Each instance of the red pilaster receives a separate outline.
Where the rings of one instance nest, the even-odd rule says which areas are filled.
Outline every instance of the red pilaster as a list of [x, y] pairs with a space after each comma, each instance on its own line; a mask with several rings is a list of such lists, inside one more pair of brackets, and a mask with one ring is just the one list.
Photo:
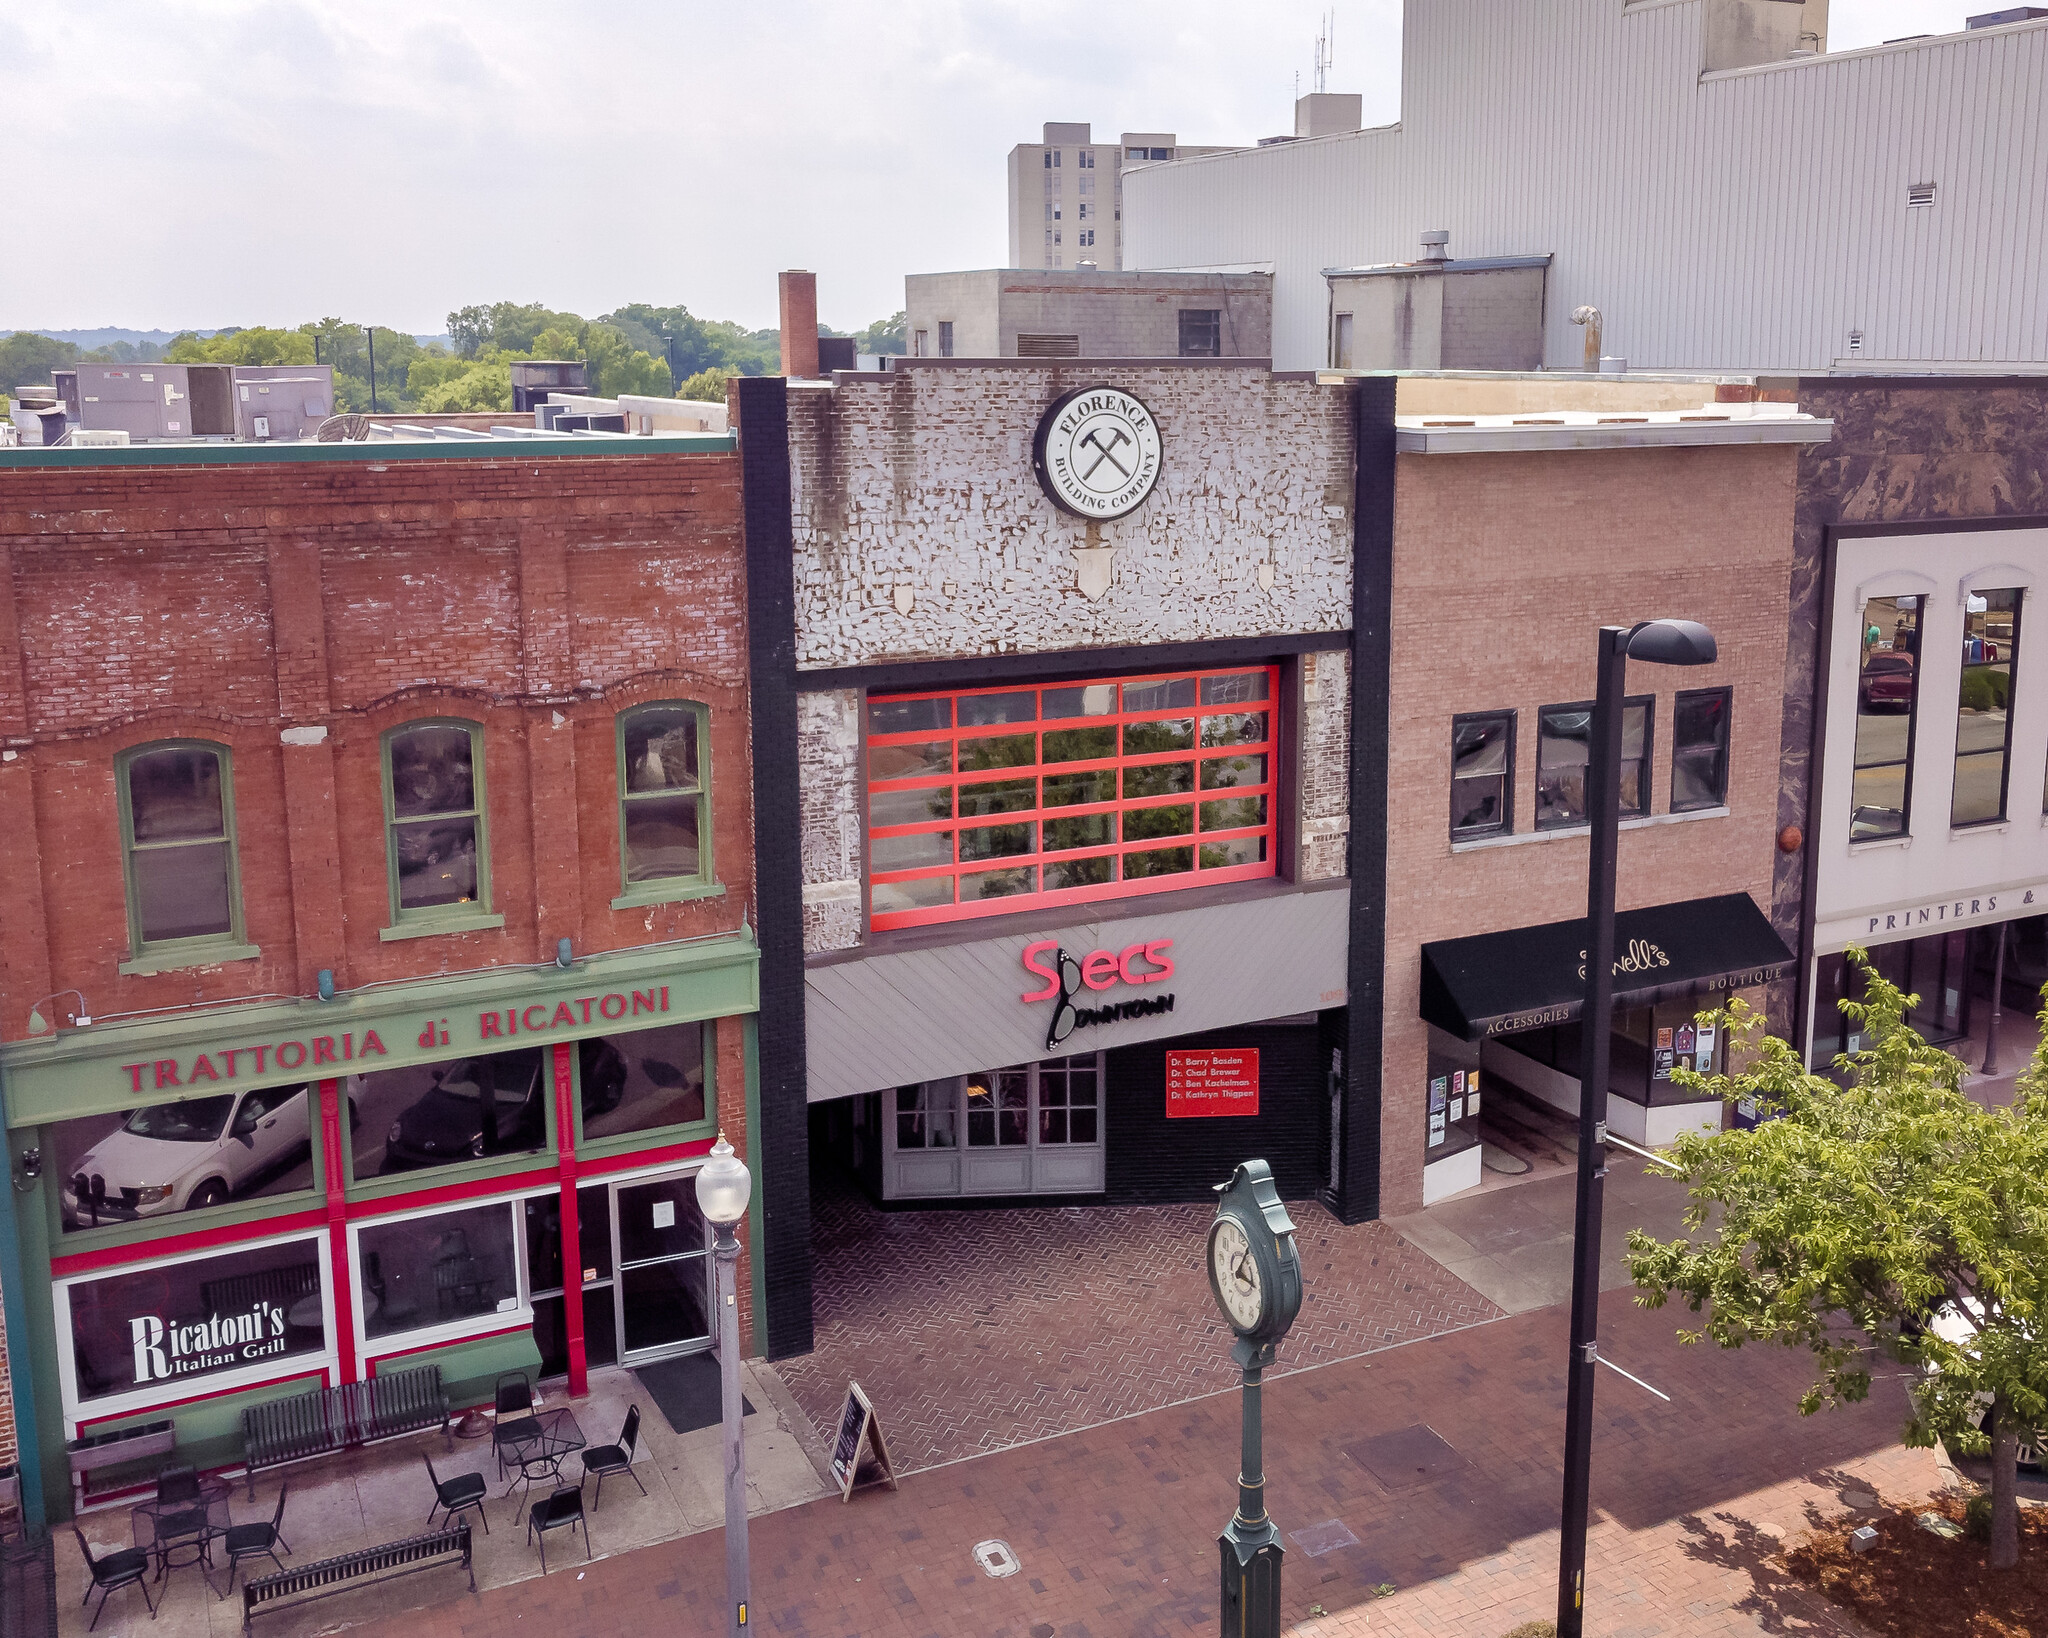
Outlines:
[[560, 1238], [564, 1295], [564, 1327], [568, 1357], [569, 1393], [575, 1398], [587, 1393], [587, 1364], [584, 1332], [575, 1135], [570, 1045], [564, 1043], [553, 1047], [553, 1064], [561, 1182], [560, 1207]]
[[331, 1284], [338, 1356], [337, 1381], [344, 1383], [358, 1380], [347, 1241], [343, 1126], [341, 1118], [341, 1084], [335, 1079], [325, 1079], [318, 1085], [332, 1273]]

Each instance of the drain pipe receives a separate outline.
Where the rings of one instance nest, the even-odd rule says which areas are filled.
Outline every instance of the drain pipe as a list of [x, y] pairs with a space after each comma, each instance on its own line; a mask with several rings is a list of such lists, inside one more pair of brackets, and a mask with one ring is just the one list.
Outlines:
[[1586, 373], [1600, 373], [1602, 350], [1602, 316], [1597, 306], [1581, 305], [1572, 312], [1571, 323], [1585, 327], [1584, 359], [1583, 366]]

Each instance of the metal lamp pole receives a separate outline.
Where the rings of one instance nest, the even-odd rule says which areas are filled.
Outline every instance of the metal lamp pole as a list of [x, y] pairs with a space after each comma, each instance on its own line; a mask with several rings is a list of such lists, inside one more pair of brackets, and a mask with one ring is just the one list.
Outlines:
[[1586, 797], [1591, 833], [1574, 1246], [1557, 1621], [1558, 1638], [1582, 1638], [1598, 1309], [1612, 1003], [1620, 769], [1627, 659], [1631, 656], [1666, 664], [1707, 664], [1717, 656], [1713, 634], [1694, 622], [1662, 620], [1627, 628], [1603, 626], [1598, 633], [1596, 702], [1591, 723]]
[[751, 1193], [751, 1176], [721, 1132], [695, 1182], [700, 1209], [715, 1232], [714, 1254], [722, 1408], [729, 1638], [743, 1638], [748, 1624], [749, 1571], [741, 1390], [739, 1376], [739, 1339], [736, 1301], [737, 1225], [744, 1216]]

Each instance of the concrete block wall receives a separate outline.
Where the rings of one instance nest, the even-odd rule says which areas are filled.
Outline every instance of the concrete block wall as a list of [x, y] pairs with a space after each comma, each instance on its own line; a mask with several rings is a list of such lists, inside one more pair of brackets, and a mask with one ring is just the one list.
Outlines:
[[[790, 393], [798, 668], [809, 669], [935, 658], [1345, 630], [1350, 626], [1351, 444], [1345, 389], [1249, 366], [1133, 366], [1115, 371], [1116, 383], [1147, 403], [1162, 430], [1162, 474], [1152, 498], [1127, 520], [1090, 523], [1058, 511], [1043, 497], [1030, 463], [1038, 418], [1056, 396], [1103, 380], [1099, 366], [985, 365], [914, 361], [896, 371]], [[1111, 550], [1110, 587], [1098, 600], [1081, 590], [1077, 549]]]
[[1341, 878], [1348, 872], [1350, 751], [1350, 654], [1334, 650], [1304, 655], [1298, 762], [1300, 771], [1300, 842], [1296, 874], [1305, 882]]
[[798, 741], [801, 787], [804, 941], [805, 954], [851, 948], [860, 942], [862, 927], [862, 789], [860, 711], [863, 697], [859, 689], [803, 692], [797, 696]]
[[[1705, 668], [1630, 667], [1629, 694], [1654, 694], [1651, 814], [1669, 812], [1673, 697], [1679, 689], [1732, 686], [1728, 813], [1624, 829], [1620, 838], [1617, 903], [1622, 909], [1740, 891], [1768, 910], [1774, 868], [1796, 448], [1745, 447], [1398, 457], [1389, 742], [1381, 1210], [1391, 1216], [1421, 1207], [1426, 1129], [1426, 1028], [1419, 1017], [1421, 945], [1435, 940], [1569, 919], [1586, 910], [1587, 832], [1532, 834], [1538, 708], [1592, 698], [1596, 628], [1666, 615], [1699, 619], [1717, 634], [1720, 659]], [[1452, 715], [1512, 708], [1518, 712], [1513, 799], [1515, 842], [1453, 848], [1448, 829]]]

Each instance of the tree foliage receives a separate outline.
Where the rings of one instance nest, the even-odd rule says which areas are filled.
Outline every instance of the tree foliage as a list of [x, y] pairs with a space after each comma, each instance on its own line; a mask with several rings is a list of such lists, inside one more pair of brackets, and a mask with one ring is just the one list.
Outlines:
[[1761, 1341], [1810, 1349], [1821, 1373], [1800, 1399], [1802, 1414], [1867, 1397], [1880, 1355], [1909, 1367], [1914, 1383], [1905, 1442], [1992, 1455], [1992, 1565], [2017, 1562], [2017, 1438], [2048, 1425], [2048, 1041], [2036, 1053], [2011, 1108], [1985, 1108], [1963, 1092], [1963, 1062], [1927, 1044], [1902, 1020], [1914, 1003], [1852, 950], [1866, 999], [1842, 1004], [1866, 1044], [1833, 1064], [1841, 1083], [1807, 1071], [1793, 1047], [1763, 1032], [1761, 1018], [1737, 999], [1712, 1018], [1730, 1037], [1740, 1073], [1709, 1078], [1678, 1070], [1681, 1083], [1756, 1105], [1763, 1117], [1755, 1128], [1682, 1136], [1669, 1152], [1690, 1186], [1685, 1237], [1666, 1244], [1632, 1231], [1630, 1265], [1642, 1306], [1657, 1308], [1675, 1296], [1703, 1321], [1682, 1340], [1709, 1338], [1726, 1349]]
[[727, 382], [741, 373], [729, 366], [710, 366], [685, 380], [677, 397], [690, 400], [725, 403], [727, 396]]
[[865, 329], [855, 333], [858, 353], [904, 355], [907, 339], [907, 312], [900, 310], [890, 318], [876, 320]]
[[67, 367], [78, 359], [79, 351], [77, 345], [28, 331], [17, 331], [0, 340], [0, 390], [12, 394], [24, 385], [45, 384], [49, 382], [52, 370]]
[[258, 327], [246, 329], [224, 330], [205, 340], [187, 331], [174, 338], [165, 352], [166, 363], [215, 363], [252, 366], [315, 363], [312, 335], [304, 329], [288, 330]]

